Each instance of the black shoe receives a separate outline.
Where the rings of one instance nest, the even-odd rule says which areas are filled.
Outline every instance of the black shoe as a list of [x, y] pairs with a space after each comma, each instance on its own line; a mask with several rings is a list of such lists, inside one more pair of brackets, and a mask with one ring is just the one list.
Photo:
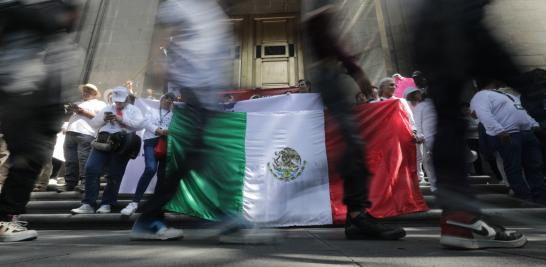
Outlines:
[[347, 214], [347, 220], [345, 226], [345, 234], [347, 239], [352, 240], [398, 240], [406, 236], [406, 232], [402, 227], [396, 226], [390, 226], [379, 222], [374, 218], [369, 215], [364, 213], [360, 213], [356, 218], [352, 218]]

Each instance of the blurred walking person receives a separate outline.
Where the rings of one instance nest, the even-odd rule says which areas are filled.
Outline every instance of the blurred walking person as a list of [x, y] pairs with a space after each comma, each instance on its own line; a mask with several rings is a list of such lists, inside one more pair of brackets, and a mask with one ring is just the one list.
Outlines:
[[164, 214], [163, 207], [174, 195], [179, 187], [180, 178], [188, 175], [190, 170], [202, 161], [207, 160], [201, 156], [203, 130], [206, 126], [208, 117], [216, 111], [220, 110], [219, 92], [228, 88], [232, 76], [232, 61], [231, 52], [234, 42], [232, 36], [233, 32], [228, 23], [228, 19], [216, 0], [166, 0], [159, 6], [158, 17], [159, 23], [170, 35], [167, 53], [168, 58], [167, 75], [168, 90], [183, 97], [187, 113], [194, 124], [192, 137], [184, 141], [184, 151], [180, 159], [175, 159], [182, 164], [176, 172], [168, 173], [163, 179], [158, 181], [154, 195], [139, 208], [141, 215], [135, 223], [130, 235], [131, 239], [151, 239], [162, 240], [183, 238], [182, 230], [167, 227], [164, 221]]
[[78, 92], [72, 93], [68, 90], [76, 86], [80, 65], [77, 61], [80, 58], [67, 33], [72, 30], [78, 17], [78, 6], [69, 1], [52, 0], [50, 1], [34, 1], [30, 4], [26, 4], [21, 1], [0, 1], [0, 65], [0, 113], [1, 129], [10, 152], [9, 163], [9, 172], [0, 194], [0, 241], [17, 241], [35, 239], [38, 232], [26, 228], [24, 224], [17, 221], [17, 215], [24, 213], [37, 177], [53, 150], [56, 134], [60, 131], [64, 112], [63, 104], [74, 100]]
[[[368, 198], [368, 183], [370, 175], [364, 160], [365, 156], [364, 142], [360, 138], [355, 119], [352, 114], [352, 104], [344, 92], [341, 81], [344, 71], [355, 81], [366, 98], [371, 98], [373, 87], [356, 59], [346, 51], [334, 32], [335, 24], [334, 16], [336, 11], [335, 1], [327, 0], [310, 0], [302, 2], [304, 29], [311, 46], [314, 59], [312, 73], [314, 73], [313, 81], [314, 87], [321, 95], [324, 103], [331, 115], [338, 125], [346, 146], [339, 163], [339, 167], [344, 181], [344, 203], [347, 207], [347, 216], [345, 226], [345, 234], [347, 239], [374, 239], [395, 240], [403, 238], [406, 234], [404, 228], [382, 224], [366, 212], [367, 208], [371, 207], [371, 203]], [[337, 64], [341, 63], [343, 70]]]
[[527, 241], [524, 235], [516, 231], [509, 231], [483, 218], [475, 197], [468, 182], [465, 139], [466, 125], [460, 105], [464, 85], [474, 78], [498, 79], [514, 85], [515, 79], [519, 74], [519, 70], [511, 60], [508, 54], [492, 36], [483, 22], [486, 6], [492, 1], [488, 0], [425, 0], [416, 26], [414, 58], [417, 67], [426, 74], [428, 82], [428, 92], [432, 99], [437, 113], [437, 130], [432, 151], [433, 163], [437, 180], [437, 197], [442, 207], [440, 243], [445, 246], [468, 249], [476, 249], [494, 247], [523, 247]]

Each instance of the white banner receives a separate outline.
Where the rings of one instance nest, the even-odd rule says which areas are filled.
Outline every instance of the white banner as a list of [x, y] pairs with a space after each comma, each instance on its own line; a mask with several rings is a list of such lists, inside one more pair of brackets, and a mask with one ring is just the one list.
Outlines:
[[234, 107], [234, 112], [283, 112], [294, 111], [323, 110], [324, 108], [320, 94], [314, 93], [298, 93], [296, 94], [288, 94], [262, 98], [242, 101], [236, 103]]

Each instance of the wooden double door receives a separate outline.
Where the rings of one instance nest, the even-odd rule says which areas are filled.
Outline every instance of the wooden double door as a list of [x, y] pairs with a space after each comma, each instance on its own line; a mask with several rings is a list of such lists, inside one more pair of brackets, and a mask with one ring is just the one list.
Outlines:
[[303, 79], [303, 66], [302, 49], [297, 27], [297, 20], [296, 16], [279, 16], [277, 17], [252, 17], [236, 18], [232, 20], [237, 39], [235, 50], [234, 69], [234, 85], [243, 88], [275, 88], [293, 86], [297, 85], [298, 80]]

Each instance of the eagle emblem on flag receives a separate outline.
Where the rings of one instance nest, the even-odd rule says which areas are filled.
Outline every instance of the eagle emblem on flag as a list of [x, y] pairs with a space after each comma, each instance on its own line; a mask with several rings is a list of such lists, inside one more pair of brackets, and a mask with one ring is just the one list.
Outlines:
[[286, 147], [281, 150], [274, 153], [273, 161], [267, 163], [268, 169], [274, 177], [282, 181], [288, 182], [294, 180], [300, 176], [304, 172], [307, 161], [303, 160], [297, 151], [292, 148]]

